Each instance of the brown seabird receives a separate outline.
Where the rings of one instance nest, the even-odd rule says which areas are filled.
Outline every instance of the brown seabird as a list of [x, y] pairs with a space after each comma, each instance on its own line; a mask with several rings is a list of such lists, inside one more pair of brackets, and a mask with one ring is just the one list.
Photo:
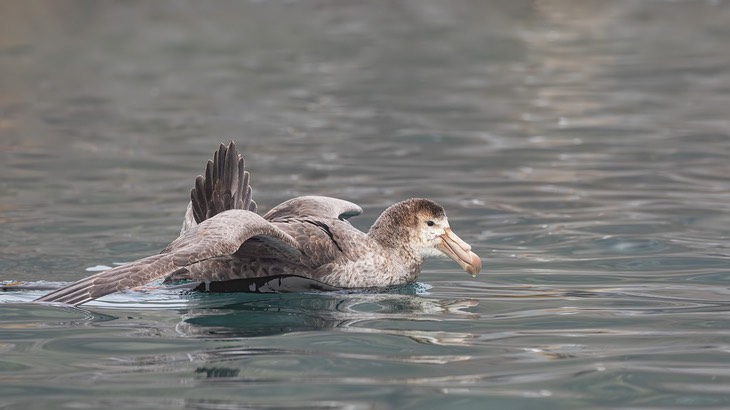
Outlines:
[[285, 201], [262, 216], [256, 213], [256, 203], [251, 199], [250, 175], [244, 168], [244, 160], [238, 153], [233, 141], [227, 146], [222, 144], [207, 165], [205, 175], [196, 178], [180, 236], [160, 253], [107, 270], [78, 281], [41, 297], [37, 301], [79, 305], [108, 294], [137, 287], [157, 279], [217, 282], [249, 278], [288, 276], [307, 278], [335, 288], [369, 288], [414, 283], [421, 269], [423, 258], [444, 254], [454, 260], [468, 273], [474, 276], [481, 270], [481, 259], [451, 230], [443, 207], [430, 199], [412, 198], [392, 205], [383, 212], [366, 234], [355, 228], [346, 219], [362, 213], [362, 209], [356, 204], [339, 199], [321, 196], [302, 196]]

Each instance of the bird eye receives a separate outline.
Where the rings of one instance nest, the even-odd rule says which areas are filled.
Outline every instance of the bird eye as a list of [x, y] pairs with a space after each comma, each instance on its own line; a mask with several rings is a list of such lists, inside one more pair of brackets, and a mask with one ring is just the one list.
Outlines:
[[434, 222], [430, 220], [425, 223], [429, 226], [434, 226]]

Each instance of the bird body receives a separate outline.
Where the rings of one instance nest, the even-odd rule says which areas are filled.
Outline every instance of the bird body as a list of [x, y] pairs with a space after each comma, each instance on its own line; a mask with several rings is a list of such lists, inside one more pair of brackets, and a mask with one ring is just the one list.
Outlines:
[[58, 302], [79, 305], [107, 294], [136, 287], [160, 278], [165, 278], [166, 282], [189, 280], [204, 282], [221, 282], [247, 278], [262, 278], [280, 276], [296, 276], [310, 279], [335, 288], [368, 288], [413, 283], [420, 272], [423, 258], [443, 254], [451, 258], [470, 274], [476, 275], [481, 268], [481, 261], [468, 245], [451, 231], [443, 208], [432, 200], [417, 198], [399, 202], [385, 210], [367, 233], [354, 228], [347, 219], [363, 212], [358, 205], [344, 200], [321, 196], [302, 196], [285, 201], [261, 216], [256, 213], [257, 205], [252, 199], [249, 174], [244, 168], [244, 162], [232, 141], [228, 146], [222, 144], [206, 168], [205, 176], [197, 177], [186, 213], [181, 234], [160, 253], [91, 276], [41, 297], [37, 301]]

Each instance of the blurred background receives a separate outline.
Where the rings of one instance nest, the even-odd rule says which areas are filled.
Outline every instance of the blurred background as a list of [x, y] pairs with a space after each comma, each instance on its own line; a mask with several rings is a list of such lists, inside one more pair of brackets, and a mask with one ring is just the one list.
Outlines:
[[[401, 1], [393, 2], [285, 1], [159, 2], [11, 1], [0, 4], [0, 113], [2, 258], [0, 273], [18, 278], [74, 279], [79, 267], [111, 258], [134, 258], [160, 248], [176, 234], [192, 182], [219, 143], [235, 139], [248, 160], [258, 201], [264, 209], [294, 195], [308, 193], [336, 195], [362, 204], [367, 211], [359, 226], [366, 228], [385, 205], [410, 196], [429, 196], [443, 203], [454, 217], [468, 220], [470, 239], [488, 253], [495, 247], [516, 248], [515, 239], [495, 240], [492, 230], [520, 219], [533, 218], [626, 226], [627, 218], [645, 226], [654, 218], [666, 223], [704, 220], [708, 229], [719, 229], [727, 219], [717, 220], [727, 209], [730, 8], [721, 1], [512, 1]], [[664, 218], [670, 207], [684, 216]]]

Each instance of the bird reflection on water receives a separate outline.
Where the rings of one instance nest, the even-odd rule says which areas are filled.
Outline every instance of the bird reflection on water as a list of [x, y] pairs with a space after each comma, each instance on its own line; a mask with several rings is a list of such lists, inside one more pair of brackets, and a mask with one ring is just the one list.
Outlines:
[[[280, 294], [247, 294], [243, 296], [237, 295], [236, 300], [215, 308], [189, 308], [175, 329], [182, 335], [196, 337], [243, 337], [266, 336], [302, 331], [312, 331], [333, 328], [341, 328], [353, 331], [372, 332], [376, 329], [357, 326], [365, 322], [375, 320], [442, 320], [445, 314], [451, 319], [473, 320], [479, 316], [466, 310], [479, 304], [476, 300], [469, 299], [453, 300], [443, 300], [424, 297], [416, 294], [416, 289], [424, 285], [415, 284], [385, 293], [344, 292]], [[412, 294], [395, 293], [406, 291]], [[400, 330], [391, 330], [399, 333], [404, 331]]]

